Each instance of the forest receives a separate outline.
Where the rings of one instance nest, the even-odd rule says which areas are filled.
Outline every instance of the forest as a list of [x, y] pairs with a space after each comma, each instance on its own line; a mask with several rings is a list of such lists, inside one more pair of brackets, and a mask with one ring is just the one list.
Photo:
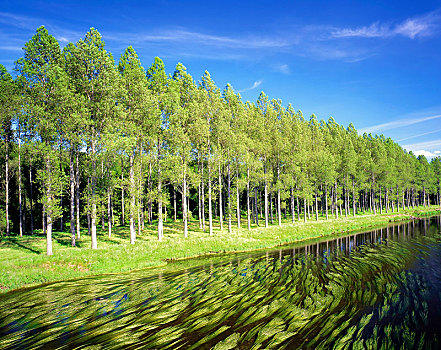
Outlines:
[[199, 220], [200, 228], [212, 235], [215, 224], [232, 232], [233, 227], [281, 225], [283, 221], [323, 220], [367, 213], [398, 212], [402, 209], [422, 205], [440, 205], [441, 157], [433, 158], [430, 163], [423, 155], [417, 157], [383, 135], [359, 134], [351, 123], [346, 129], [331, 118], [326, 122], [313, 115], [307, 118], [290, 104], [285, 107], [279, 99], [272, 99], [262, 92], [255, 102], [243, 101], [229, 84], [222, 91], [207, 72], [196, 82], [182, 64], [178, 62], [172, 75], [167, 75], [163, 62], [158, 58], [145, 70], [134, 49], [129, 45], [116, 64], [97, 30], [93, 28], [77, 43], [69, 43], [62, 49], [57, 40], [41, 26], [23, 48], [23, 56], [16, 61], [13, 75], [0, 64], [1, 171], [2, 194], [0, 200], [0, 234], [32, 235], [35, 230], [43, 230], [47, 240], [47, 254], [52, 255], [52, 231], [70, 231], [73, 247], [85, 231], [91, 236], [91, 249], [98, 248], [97, 227], [105, 229], [109, 236], [116, 225], [128, 225], [130, 233], [127, 238], [133, 245], [146, 224], [157, 224], [157, 238], [164, 239], [164, 220], [182, 221], [182, 234], [187, 238], [189, 220]]

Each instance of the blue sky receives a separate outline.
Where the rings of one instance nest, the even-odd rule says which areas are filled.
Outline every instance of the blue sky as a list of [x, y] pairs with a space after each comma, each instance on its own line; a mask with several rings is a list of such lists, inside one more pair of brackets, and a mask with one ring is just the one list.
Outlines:
[[332, 116], [340, 124], [346, 126], [352, 122], [359, 131], [381, 134], [392, 138], [405, 148], [430, 157], [441, 153], [441, 1], [263, 1], [62, 1], [0, 1], [0, 62], [11, 72], [15, 60], [22, 56], [22, 48], [40, 25], [44, 25], [59, 41], [62, 46], [82, 38], [91, 26], [97, 28], [103, 36], [107, 48], [117, 61], [127, 46], [133, 45], [146, 69], [157, 55], [164, 60], [167, 72], [172, 73], [176, 64], [181, 61], [197, 81], [206, 69], [221, 89], [229, 82], [242, 96], [243, 100], [255, 101], [262, 90], [271, 98], [280, 98], [285, 105], [291, 103], [308, 118], [313, 112], [320, 119], [327, 119]]

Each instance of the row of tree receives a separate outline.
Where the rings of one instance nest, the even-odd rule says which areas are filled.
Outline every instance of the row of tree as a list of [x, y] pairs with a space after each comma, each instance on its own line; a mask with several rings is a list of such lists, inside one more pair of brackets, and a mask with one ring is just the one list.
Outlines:
[[107, 52], [99, 32], [92, 28], [84, 38], [61, 49], [58, 41], [41, 26], [24, 47], [23, 57], [16, 61], [15, 79], [0, 65], [1, 139], [3, 143], [0, 156], [5, 165], [0, 172], [5, 188], [0, 215], [4, 232], [10, 234], [12, 221], [20, 235], [24, 234], [27, 220], [30, 233], [37, 227], [42, 227], [47, 236], [47, 254], [52, 254], [52, 229], [58, 220], [61, 230], [69, 218], [73, 247], [80, 236], [80, 227], [87, 224], [93, 249], [97, 248], [97, 225], [107, 226], [109, 237], [115, 224], [129, 225], [131, 244], [142, 230], [145, 222], [157, 222], [158, 240], [163, 239], [163, 222], [168, 212], [183, 223], [183, 235], [188, 236], [188, 222], [193, 215], [198, 215], [200, 227], [212, 234], [214, 225], [227, 225], [231, 233], [234, 220], [239, 228], [245, 219], [249, 229], [253, 223], [267, 226], [275, 220], [281, 226], [282, 216], [290, 215], [291, 221], [322, 217], [351, 215], [368, 210], [375, 212], [394, 211], [406, 207], [440, 202], [441, 160], [435, 157], [430, 164], [424, 156], [415, 157], [388, 138], [357, 133], [352, 124], [346, 129], [331, 119], [319, 122], [313, 114], [308, 121], [290, 105], [284, 107], [280, 100], [270, 99], [262, 92], [256, 103], [244, 102], [229, 84], [221, 92], [206, 71], [198, 84], [179, 63], [173, 74], [168, 76], [159, 58], [145, 71], [134, 49], [128, 47], [116, 65], [111, 54]]

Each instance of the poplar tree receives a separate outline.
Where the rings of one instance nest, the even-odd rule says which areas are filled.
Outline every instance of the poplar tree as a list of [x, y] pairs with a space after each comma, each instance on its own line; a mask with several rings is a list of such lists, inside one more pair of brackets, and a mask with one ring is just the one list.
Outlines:
[[66, 69], [70, 77], [76, 93], [83, 97], [85, 102], [86, 115], [83, 123], [85, 126], [85, 141], [90, 158], [91, 178], [91, 190], [90, 194], [91, 212], [91, 249], [97, 249], [97, 204], [98, 200], [97, 193], [97, 157], [101, 144], [101, 137], [106, 128], [112, 125], [116, 111], [116, 102], [120, 94], [118, 77], [112, 56], [104, 49], [105, 45], [100, 34], [95, 28], [91, 28], [84, 38], [79, 40], [75, 45], [70, 43], [65, 49], [66, 65]]
[[[10, 170], [10, 166], [9, 162], [12, 137], [12, 122], [18, 110], [18, 88], [11, 75], [9, 74], [4, 66], [0, 64], [0, 135], [4, 144], [5, 152], [5, 193], [4, 191], [5, 199], [5, 227], [6, 235], [9, 235], [10, 231], [9, 198], [10, 190], [9, 192]], [[4, 219], [0, 217], [0, 221]]]

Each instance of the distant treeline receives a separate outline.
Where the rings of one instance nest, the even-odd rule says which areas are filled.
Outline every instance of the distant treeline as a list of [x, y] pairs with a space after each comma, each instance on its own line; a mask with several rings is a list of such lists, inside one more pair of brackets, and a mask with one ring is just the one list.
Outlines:
[[279, 99], [270, 99], [262, 92], [256, 102], [244, 102], [229, 84], [221, 92], [206, 71], [199, 82], [195, 82], [182, 64], [178, 64], [173, 74], [168, 76], [159, 57], [145, 72], [133, 47], [127, 48], [117, 64], [106, 50], [99, 31], [92, 28], [84, 38], [61, 49], [58, 41], [41, 26], [24, 47], [23, 57], [16, 61], [14, 79], [1, 65], [1, 152], [1, 179], [3, 187], [0, 203], [0, 232], [28, 234], [41, 227], [47, 235], [47, 253], [52, 255], [51, 230], [70, 226], [73, 246], [80, 237], [80, 227], [88, 227], [93, 248], [97, 248], [96, 225], [106, 226], [110, 237], [113, 225], [129, 224], [131, 244], [142, 230], [145, 222], [157, 222], [159, 239], [163, 239], [163, 221], [165, 216], [183, 222], [183, 235], [188, 235], [187, 221], [197, 215], [201, 226], [211, 236], [214, 224], [229, 227], [246, 222], [267, 226], [274, 221], [280, 225], [283, 215], [293, 221], [354, 214], [366, 211], [378, 212], [393, 211], [410, 206], [440, 203], [441, 159], [436, 157], [429, 163], [425, 157], [406, 152], [389, 138], [369, 134], [359, 135], [351, 123], [346, 130], [331, 118], [326, 122], [312, 115], [308, 120], [290, 105], [284, 107]]

